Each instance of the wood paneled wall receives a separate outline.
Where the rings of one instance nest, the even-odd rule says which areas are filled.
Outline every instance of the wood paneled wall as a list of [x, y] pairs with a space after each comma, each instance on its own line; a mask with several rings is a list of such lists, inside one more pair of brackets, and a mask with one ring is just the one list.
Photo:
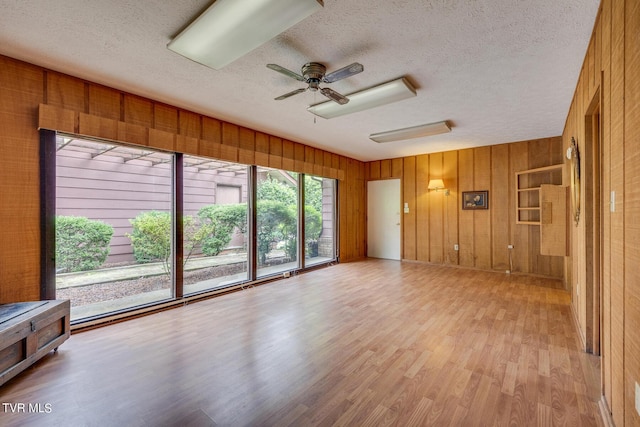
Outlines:
[[[599, 185], [601, 210], [600, 229], [595, 231], [601, 236], [601, 250], [598, 255], [602, 277], [594, 282], [601, 290], [600, 327], [604, 400], [617, 426], [640, 426], [640, 417], [635, 408], [635, 384], [640, 382], [640, 224], [638, 217], [640, 206], [640, 2], [633, 0], [602, 0], [600, 9], [568, 116], [563, 137], [565, 149], [573, 136], [584, 153], [581, 164], [583, 169], [596, 162], [601, 164]], [[582, 335], [586, 337], [592, 328], [587, 313], [590, 307], [587, 290], [591, 259], [587, 258], [587, 248], [594, 234], [586, 221], [582, 220], [577, 227], [572, 227], [572, 306], [580, 325]], [[600, 104], [600, 131], [599, 154], [584, 145], [589, 145], [587, 117], [595, 101]], [[581, 200], [586, 211], [592, 208], [587, 195]], [[615, 203], [611, 203], [611, 193], [615, 191]], [[593, 171], [585, 170], [587, 178]]]
[[[372, 180], [392, 178], [402, 178], [403, 203], [408, 203], [409, 212], [403, 214], [402, 229], [402, 259], [477, 268], [487, 270], [522, 272], [560, 278], [564, 278], [564, 257], [540, 256], [539, 226], [517, 225], [515, 213], [515, 173], [523, 170], [562, 163], [562, 137], [550, 138], [455, 151], [370, 162], [366, 163], [367, 179]], [[462, 210], [461, 192], [489, 190], [489, 210]], [[427, 187], [429, 179], [442, 178], [451, 195], [447, 196], [442, 192], [428, 192]], [[511, 268], [508, 245], [513, 245]], [[459, 251], [454, 250], [454, 244], [459, 244]]]
[[365, 194], [364, 163], [332, 153], [168, 105], [62, 74], [0, 55], [0, 157], [3, 163], [0, 184], [0, 303], [34, 300], [40, 299], [40, 243], [39, 127], [156, 148], [244, 163], [285, 169], [339, 179], [339, 205], [340, 261], [347, 261], [365, 257], [365, 235], [364, 217]]

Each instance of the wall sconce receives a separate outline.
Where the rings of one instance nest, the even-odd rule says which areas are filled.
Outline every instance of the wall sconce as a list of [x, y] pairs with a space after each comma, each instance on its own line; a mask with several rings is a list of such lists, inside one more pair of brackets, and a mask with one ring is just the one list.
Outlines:
[[434, 191], [439, 192], [437, 191], [443, 190], [445, 195], [448, 196], [450, 193], [448, 189], [446, 189], [444, 183], [442, 179], [431, 179], [429, 182], [428, 186], [428, 190], [430, 191]]

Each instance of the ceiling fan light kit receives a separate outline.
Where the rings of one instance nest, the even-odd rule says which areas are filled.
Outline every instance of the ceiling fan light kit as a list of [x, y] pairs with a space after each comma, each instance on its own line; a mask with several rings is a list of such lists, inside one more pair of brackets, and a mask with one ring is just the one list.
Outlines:
[[446, 121], [439, 122], [415, 126], [406, 128], [383, 132], [372, 134], [368, 137], [375, 142], [382, 143], [403, 140], [431, 136], [450, 132], [451, 128]]
[[189, 59], [215, 69], [220, 69], [278, 35], [317, 11], [323, 8], [323, 0], [217, 0], [167, 45], [169, 49]]
[[328, 119], [365, 110], [416, 96], [416, 89], [410, 84], [408, 80], [403, 77], [392, 81], [348, 95], [349, 102], [345, 105], [341, 105], [334, 102], [325, 102], [309, 106], [307, 110], [316, 115]]

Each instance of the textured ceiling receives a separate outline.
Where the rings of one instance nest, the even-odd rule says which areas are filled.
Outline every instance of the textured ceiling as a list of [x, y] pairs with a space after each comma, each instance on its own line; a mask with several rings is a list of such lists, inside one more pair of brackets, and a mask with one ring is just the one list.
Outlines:
[[[0, 54], [2, 54], [299, 142], [363, 160], [374, 160], [561, 135], [597, 12], [599, 0], [326, 0], [323, 9], [218, 72], [188, 60], [167, 49], [166, 44], [199, 13], [211, 4], [211, 0], [101, 0], [0, 0]], [[415, 98], [329, 120], [317, 118], [305, 110], [308, 105], [324, 100], [321, 94], [308, 92], [277, 102], [273, 98], [304, 85], [264, 67], [273, 62], [296, 72], [309, 60], [326, 64], [328, 72], [357, 61], [364, 65], [364, 72], [329, 86], [344, 95], [406, 75], [418, 91]], [[369, 141], [368, 134], [448, 119], [453, 131], [446, 135], [382, 144]]]

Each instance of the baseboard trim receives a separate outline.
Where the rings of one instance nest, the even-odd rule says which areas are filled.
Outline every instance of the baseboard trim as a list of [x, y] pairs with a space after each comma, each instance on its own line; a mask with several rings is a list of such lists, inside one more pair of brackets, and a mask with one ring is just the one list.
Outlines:
[[600, 413], [602, 419], [605, 427], [615, 427], [615, 424], [611, 416], [611, 412], [609, 408], [604, 395], [603, 395], [598, 402], [598, 406]]
[[577, 334], [580, 341], [581, 349], [586, 352], [587, 352], [586, 342], [585, 337], [584, 337], [580, 328], [580, 324], [578, 318], [577, 311], [576, 313], [574, 302], [573, 304], [573, 300], [570, 305], [571, 317]]

